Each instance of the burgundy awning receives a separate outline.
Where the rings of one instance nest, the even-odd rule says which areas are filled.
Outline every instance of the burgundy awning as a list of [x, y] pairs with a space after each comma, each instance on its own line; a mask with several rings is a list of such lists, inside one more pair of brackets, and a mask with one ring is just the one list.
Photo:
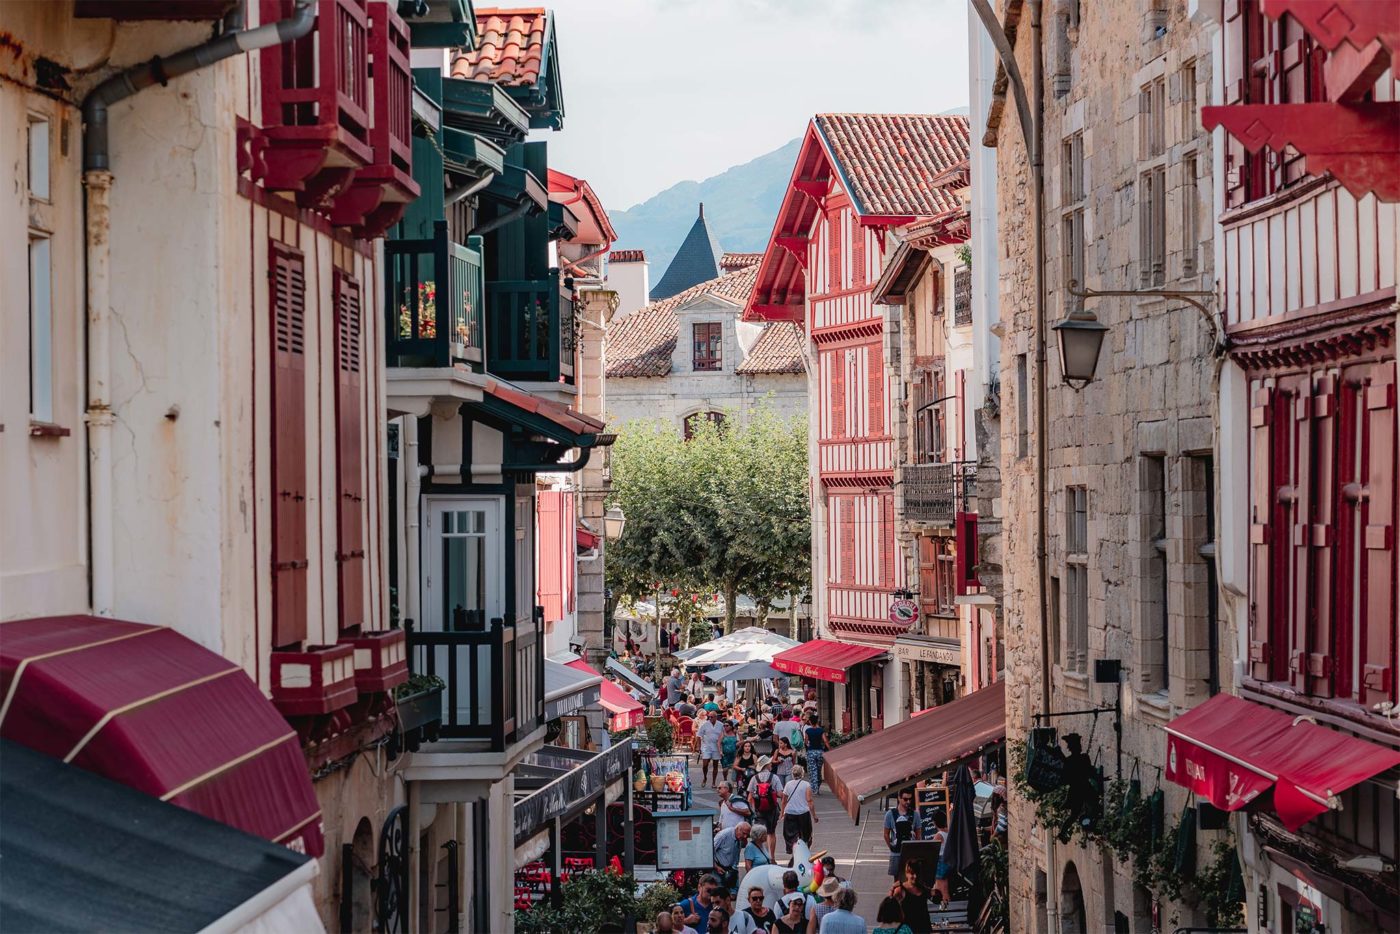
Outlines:
[[1215, 807], [1228, 811], [1240, 810], [1272, 787], [1274, 809], [1290, 832], [1328, 809], [1333, 798], [1354, 785], [1400, 763], [1400, 752], [1325, 728], [1283, 712], [1227, 694], [1219, 694], [1168, 723], [1167, 778], [1208, 799]]
[[848, 679], [847, 671], [850, 667], [884, 654], [884, 649], [829, 640], [816, 639], [786, 650], [774, 656], [770, 664], [776, 669], [794, 675], [845, 684]]
[[[600, 686], [600, 705], [610, 712], [610, 729], [615, 732], [641, 726], [644, 721], [645, 708], [618, 685], [604, 678]], [[580, 658], [566, 663], [574, 669], [596, 675], [597, 671]]]
[[319, 808], [296, 733], [240, 667], [168, 628], [87, 616], [66, 616], [11, 621], [0, 625], [0, 736], [247, 832], [319, 857], [324, 849]]
[[1005, 682], [995, 682], [987, 687], [856, 740], [847, 742], [826, 754], [824, 775], [853, 819], [857, 817], [863, 801], [887, 789], [908, 784], [970, 756], [1005, 738]]

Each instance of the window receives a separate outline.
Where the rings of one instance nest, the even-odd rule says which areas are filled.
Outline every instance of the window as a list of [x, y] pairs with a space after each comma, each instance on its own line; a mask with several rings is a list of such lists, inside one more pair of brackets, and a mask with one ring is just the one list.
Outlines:
[[50, 122], [42, 117], [30, 116], [28, 126], [28, 153], [27, 186], [29, 197], [46, 201], [50, 198]]
[[723, 325], [717, 321], [710, 323], [697, 323], [693, 325], [693, 370], [698, 371], [722, 371]]
[[1182, 64], [1179, 72], [1181, 107], [1181, 140], [1185, 142], [1191, 140], [1202, 131], [1197, 106], [1197, 64], [1193, 58]]
[[943, 404], [937, 402], [943, 395], [942, 371], [926, 370], [918, 373], [913, 385], [915, 462], [920, 463], [942, 462], [945, 458], [944, 445], [944, 421]]
[[937, 616], [957, 616], [954, 539], [946, 537], [924, 536], [919, 538], [920, 574], [920, 589], [925, 612]]
[[1142, 570], [1140, 577], [1140, 648], [1139, 688], [1145, 692], [1166, 691], [1170, 685], [1170, 656], [1168, 582], [1167, 495], [1167, 473], [1165, 456], [1143, 456], [1140, 465], [1139, 517], [1141, 538]]
[[30, 376], [29, 409], [33, 421], [48, 423], [53, 421], [53, 329], [51, 243], [50, 238], [30, 236], [29, 245], [29, 324]]
[[1211, 454], [1185, 456], [1182, 462], [1182, 503], [1184, 548], [1185, 612], [1187, 622], [1184, 647], [1189, 657], [1204, 652], [1205, 682], [1203, 686], [1198, 676], [1187, 679], [1183, 689], [1188, 696], [1198, 694], [1202, 685], [1211, 696], [1219, 691], [1219, 662], [1218, 651], [1219, 633], [1214, 506], [1214, 462]]
[[[1064, 209], [1061, 219], [1062, 253], [1062, 279], [1066, 286], [1075, 281], [1081, 289], [1085, 286], [1085, 233], [1084, 226], [1086, 189], [1084, 174], [1083, 139], [1082, 133], [1076, 133], [1062, 141], [1062, 205]], [[1082, 300], [1066, 294], [1067, 310], [1078, 307]]]
[[1254, 680], [1284, 682], [1307, 696], [1346, 698], [1367, 707], [1396, 698], [1396, 656], [1399, 624], [1395, 576], [1396, 374], [1394, 360], [1256, 380], [1252, 387], [1251, 432], [1251, 540], [1249, 674]]
[[1088, 590], [1087, 489], [1081, 485], [1066, 488], [1065, 507], [1065, 575], [1066, 605], [1065, 612], [1066, 640], [1064, 666], [1067, 670], [1083, 673], [1087, 671], [1088, 649]]
[[273, 355], [272, 424], [276, 425], [271, 444], [273, 499], [272, 532], [273, 589], [272, 644], [277, 648], [297, 645], [306, 638], [308, 609], [307, 458], [304, 258], [301, 253], [274, 240], [270, 245], [270, 303]]
[[1166, 211], [1165, 161], [1166, 143], [1166, 79], [1159, 76], [1141, 87], [1138, 95], [1139, 163], [1149, 163], [1142, 167], [1139, 174], [1137, 198], [1139, 235], [1139, 254], [1140, 288], [1163, 287], [1166, 279]]
[[338, 572], [339, 627], [341, 631], [356, 631], [366, 622], [365, 597], [365, 507], [364, 483], [363, 356], [361, 294], [358, 281], [338, 269], [333, 277], [337, 379], [335, 391], [337, 494], [337, 541], [336, 560]]
[[[1225, 105], [1324, 102], [1328, 100], [1324, 78], [1325, 52], [1292, 16], [1273, 20], [1263, 15], [1258, 0], [1245, 0], [1227, 6], [1223, 34], [1222, 63]], [[1269, 195], [1306, 176], [1304, 158], [1290, 147], [1278, 154], [1268, 149], [1251, 155], [1240, 142], [1227, 135], [1225, 157], [1225, 207], [1229, 209]]]
[[1189, 277], [1197, 274], [1199, 256], [1199, 205], [1201, 194], [1198, 178], [1198, 163], [1196, 154], [1192, 153], [1185, 156], [1182, 161], [1182, 183], [1180, 191], [1181, 203], [1182, 257], [1182, 276]]
[[1141, 87], [1139, 93], [1139, 160], [1152, 159], [1162, 155], [1166, 148], [1166, 93], [1165, 78], [1159, 76]]
[[1028, 456], [1029, 444], [1029, 410], [1028, 387], [1027, 355], [1023, 353], [1016, 357], [1017, 401], [1017, 456], [1022, 458]]
[[971, 269], [966, 266], [959, 266], [954, 269], [953, 280], [954, 313], [953, 320], [954, 326], [966, 326], [972, 324], [972, 288]]
[[703, 423], [708, 423], [718, 429], [722, 427], [725, 421], [725, 414], [715, 411], [709, 411], [691, 414], [685, 418], [683, 425], [684, 440], [690, 441], [698, 434]]
[[1061, 638], [1061, 582], [1059, 577], [1052, 575], [1049, 582], [1050, 602], [1049, 607], [1050, 643], [1053, 665], [1064, 665], [1064, 653]]

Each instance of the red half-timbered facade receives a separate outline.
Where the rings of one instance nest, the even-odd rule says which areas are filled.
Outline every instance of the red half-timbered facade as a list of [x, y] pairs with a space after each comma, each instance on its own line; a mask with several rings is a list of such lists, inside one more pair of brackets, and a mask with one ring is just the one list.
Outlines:
[[[899, 388], [891, 385], [888, 356], [891, 343], [884, 307], [874, 303], [871, 289], [882, 271], [889, 228], [947, 211], [956, 201], [934, 181], [966, 154], [966, 118], [915, 115], [821, 114], [810, 121], [744, 316], [748, 319], [789, 320], [804, 324], [814, 365], [811, 390], [810, 471], [814, 506], [814, 610], [822, 637], [886, 648], [909, 626], [889, 619], [893, 592], [907, 588], [905, 563], [896, 546], [892, 401]], [[885, 686], [879, 664], [863, 663], [848, 679], [840, 726], [880, 728], [885, 718]]]
[[[1247, 597], [1239, 606], [1242, 697], [1397, 750], [1396, 719], [1400, 610], [1397, 600], [1397, 435], [1395, 329], [1400, 181], [1400, 95], [1391, 61], [1400, 48], [1400, 13], [1393, 5], [1356, 0], [1226, 0], [1222, 14], [1217, 105], [1202, 110], [1206, 127], [1223, 129], [1224, 172], [1219, 181], [1220, 230], [1217, 240], [1221, 310], [1230, 362], [1222, 378], [1221, 419], [1222, 502], [1237, 502], [1236, 558]], [[1333, 795], [1330, 807], [1301, 830], [1303, 838], [1354, 856], [1372, 853], [1394, 862], [1400, 827], [1393, 784], [1374, 779]], [[1315, 864], [1293, 836], [1263, 816], [1249, 823], [1258, 844], [1302, 861], [1292, 874], [1328, 891], [1364, 891], [1378, 904], [1397, 895], [1393, 874], [1374, 890], [1374, 880]], [[1318, 915], [1343, 929], [1372, 927], [1376, 918], [1329, 894]], [[1259, 889], [1291, 893], [1293, 883], [1265, 861], [1246, 870], [1267, 875]]]

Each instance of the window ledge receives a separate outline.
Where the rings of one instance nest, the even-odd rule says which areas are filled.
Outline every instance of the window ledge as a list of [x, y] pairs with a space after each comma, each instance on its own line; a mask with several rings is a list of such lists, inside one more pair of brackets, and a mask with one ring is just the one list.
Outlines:
[[1071, 689], [1082, 695], [1087, 695], [1088, 691], [1089, 675], [1085, 672], [1060, 669], [1061, 679], [1065, 688]]
[[1137, 693], [1136, 698], [1140, 708], [1144, 713], [1153, 718], [1165, 722], [1173, 718], [1173, 706], [1169, 696], [1163, 691], [1149, 693]]
[[31, 420], [29, 427], [30, 436], [36, 438], [57, 438], [68, 437], [72, 434], [70, 429], [50, 422]]

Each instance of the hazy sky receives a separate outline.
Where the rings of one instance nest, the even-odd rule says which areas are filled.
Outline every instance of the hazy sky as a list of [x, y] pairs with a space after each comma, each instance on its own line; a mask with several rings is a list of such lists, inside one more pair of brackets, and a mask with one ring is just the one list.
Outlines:
[[545, 0], [556, 13], [566, 115], [563, 131], [531, 136], [549, 139], [551, 166], [589, 180], [609, 210], [625, 209], [680, 180], [702, 179], [771, 150], [800, 135], [810, 115], [821, 111], [940, 112], [967, 105], [967, 0]]

